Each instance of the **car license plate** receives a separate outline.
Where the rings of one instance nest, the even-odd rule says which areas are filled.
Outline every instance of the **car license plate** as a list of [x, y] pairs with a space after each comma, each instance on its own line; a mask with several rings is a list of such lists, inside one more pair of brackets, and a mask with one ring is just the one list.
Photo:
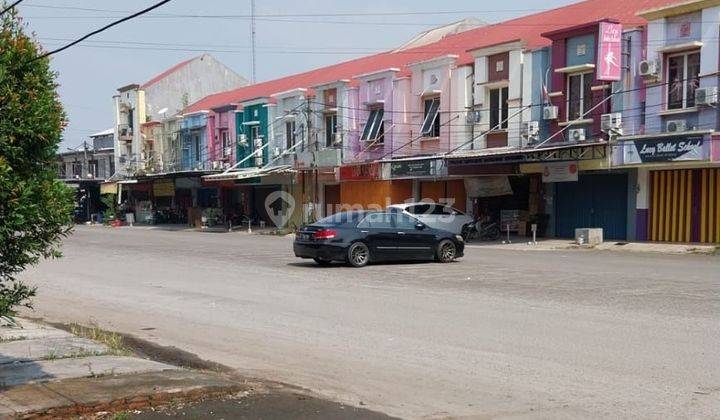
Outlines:
[[302, 240], [309, 241], [311, 239], [312, 235], [310, 234], [304, 233], [306, 234], [302, 234], [301, 237]]

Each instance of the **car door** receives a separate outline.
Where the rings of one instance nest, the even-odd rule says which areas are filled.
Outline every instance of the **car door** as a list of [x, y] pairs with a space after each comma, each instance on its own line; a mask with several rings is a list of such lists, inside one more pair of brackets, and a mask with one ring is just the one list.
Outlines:
[[397, 230], [394, 226], [391, 213], [370, 213], [359, 223], [357, 227], [360, 231], [361, 235], [363, 235], [370, 249], [372, 258], [376, 260], [389, 259], [397, 258], [397, 245], [398, 237]]
[[449, 231], [453, 233], [461, 234], [463, 225], [471, 221], [470, 218], [460, 211], [449, 206], [437, 205], [434, 213], [438, 219], [438, 224], [441, 229]]
[[399, 258], [406, 259], [428, 259], [434, 257], [434, 249], [435, 235], [431, 228], [418, 229], [419, 220], [403, 213], [393, 214], [394, 218], [394, 224], [398, 234], [397, 247], [397, 254]]

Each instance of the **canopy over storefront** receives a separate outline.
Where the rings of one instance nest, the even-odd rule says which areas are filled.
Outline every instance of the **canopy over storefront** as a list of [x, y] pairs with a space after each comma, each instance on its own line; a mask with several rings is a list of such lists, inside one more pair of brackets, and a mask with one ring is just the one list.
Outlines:
[[273, 175], [293, 174], [297, 171], [288, 165], [280, 166], [265, 168], [251, 168], [234, 170], [219, 174], [209, 175], [202, 177], [203, 181], [210, 182], [215, 182], [233, 180], [241, 180], [251, 178], [255, 178]]

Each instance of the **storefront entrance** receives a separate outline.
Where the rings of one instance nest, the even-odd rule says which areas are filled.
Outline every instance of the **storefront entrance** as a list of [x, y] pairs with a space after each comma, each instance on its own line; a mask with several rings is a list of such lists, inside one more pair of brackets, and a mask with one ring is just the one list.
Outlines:
[[466, 192], [463, 179], [456, 180], [440, 181], [420, 181], [420, 200], [431, 200], [434, 202], [441, 202], [449, 205], [463, 212], [466, 212]]
[[649, 180], [650, 192], [648, 230], [648, 238], [653, 241], [672, 242], [689, 242], [716, 243], [720, 242], [720, 169], [716, 168], [699, 169], [651, 171]]
[[333, 214], [337, 212], [341, 203], [341, 189], [339, 184], [332, 185], [324, 185], [324, 202], [325, 206], [324, 211], [324, 215], [328, 216]]
[[628, 182], [626, 174], [580, 175], [577, 182], [556, 182], [555, 203], [556, 215], [555, 220], [556, 236], [563, 238], [574, 238], [576, 228], [603, 228], [604, 239], [623, 240], [627, 239], [627, 188]]

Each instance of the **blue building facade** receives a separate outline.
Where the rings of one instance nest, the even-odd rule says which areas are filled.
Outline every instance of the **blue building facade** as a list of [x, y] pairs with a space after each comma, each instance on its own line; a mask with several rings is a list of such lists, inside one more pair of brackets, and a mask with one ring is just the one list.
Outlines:
[[184, 171], [209, 169], [209, 159], [207, 135], [208, 112], [200, 112], [195, 114], [185, 115], [180, 124], [181, 154], [181, 169]]

